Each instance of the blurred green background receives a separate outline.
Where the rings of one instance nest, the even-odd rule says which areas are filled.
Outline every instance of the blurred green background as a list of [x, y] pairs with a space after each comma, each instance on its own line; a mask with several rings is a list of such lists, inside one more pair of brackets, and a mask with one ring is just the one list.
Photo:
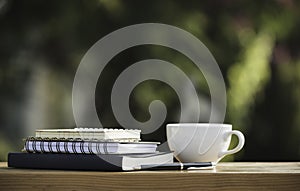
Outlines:
[[[34, 130], [40, 128], [66, 128], [75, 126], [72, 110], [72, 84], [77, 67], [86, 51], [99, 39], [115, 30], [129, 25], [148, 22], [169, 24], [179, 27], [193, 34], [205, 44], [217, 60], [225, 80], [227, 91], [227, 110], [225, 122], [230, 123], [245, 134], [246, 142], [244, 149], [234, 156], [229, 156], [223, 160], [248, 161], [299, 161], [300, 157], [300, 19], [300, 2], [295, 0], [243, 1], [234, 0], [182, 1], [95, 0], [83, 1], [75, 0], [53, 1], [28, 0], [24, 1], [10, 0], [0, 0], [0, 99], [0, 161], [6, 161], [8, 151], [21, 151], [24, 137], [34, 135]], [[96, 101], [99, 118], [105, 126], [118, 126], [110, 105], [110, 94], [115, 78], [127, 67], [137, 61], [153, 58], [169, 61], [179, 67], [190, 76], [200, 96], [203, 108], [209, 107], [209, 92], [206, 82], [201, 73], [190, 60], [178, 52], [164, 47], [147, 45], [131, 48], [117, 55], [108, 65], [100, 76], [96, 94]], [[162, 99], [169, 110], [165, 123], [178, 121], [179, 101], [174, 91], [165, 84], [154, 81], [146, 81], [135, 88], [130, 99], [132, 115], [141, 122], [149, 119], [148, 106], [153, 99]], [[165, 141], [165, 130], [163, 125], [158, 131], [142, 137], [149, 140]], [[203, 116], [200, 121], [207, 122], [207, 116]], [[233, 139], [233, 146], [237, 139]]]

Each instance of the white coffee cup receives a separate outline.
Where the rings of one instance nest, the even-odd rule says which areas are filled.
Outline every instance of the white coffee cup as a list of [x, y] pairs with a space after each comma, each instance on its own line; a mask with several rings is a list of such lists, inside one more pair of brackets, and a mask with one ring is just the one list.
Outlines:
[[[232, 125], [228, 124], [204, 123], [179, 123], [175, 124], [167, 124], [167, 139], [170, 149], [174, 152], [174, 156], [181, 162], [213, 162], [218, 163], [225, 155], [233, 154], [241, 150], [245, 142], [245, 138], [241, 132], [236, 130], [232, 130]], [[230, 143], [232, 135], [236, 135], [239, 141], [236, 147], [232, 150], [228, 150]]]

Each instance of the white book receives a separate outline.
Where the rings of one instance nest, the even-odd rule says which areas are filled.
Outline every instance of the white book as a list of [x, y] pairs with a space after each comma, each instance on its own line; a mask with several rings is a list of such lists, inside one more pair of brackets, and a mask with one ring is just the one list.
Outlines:
[[141, 130], [133, 129], [120, 129], [98, 128], [75, 128], [73, 129], [40, 129], [35, 131], [35, 137], [47, 138], [68, 139], [73, 139], [94, 140], [92, 139], [99, 140], [121, 141], [123, 142], [127, 141], [128, 142], [135, 142], [140, 141], [140, 136]]

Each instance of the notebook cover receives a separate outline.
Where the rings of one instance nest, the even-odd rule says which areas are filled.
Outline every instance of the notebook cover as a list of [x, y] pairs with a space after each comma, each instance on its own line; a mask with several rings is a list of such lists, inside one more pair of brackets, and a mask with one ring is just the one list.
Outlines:
[[[122, 155], [106, 155], [106, 160], [94, 154], [71, 154], [49, 153], [8, 153], [8, 167], [22, 168], [37, 169], [46, 169], [69, 170], [80, 170], [111, 171], [122, 171], [122, 166], [121, 168], [122, 160]], [[113, 164], [107, 161], [108, 159], [113, 162]]]

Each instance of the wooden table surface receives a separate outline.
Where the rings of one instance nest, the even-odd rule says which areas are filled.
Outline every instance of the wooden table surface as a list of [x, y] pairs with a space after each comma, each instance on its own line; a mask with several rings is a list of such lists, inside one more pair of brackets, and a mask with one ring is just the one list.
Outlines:
[[102, 172], [80, 171], [44, 170], [19, 169], [8, 168], [6, 163], [0, 163], [0, 190], [186, 190], [259, 190], [300, 190], [300, 162], [280, 163], [261, 163], [230, 162], [226, 163], [219, 163], [214, 170], [180, 171], [146, 171], [124, 172]]

